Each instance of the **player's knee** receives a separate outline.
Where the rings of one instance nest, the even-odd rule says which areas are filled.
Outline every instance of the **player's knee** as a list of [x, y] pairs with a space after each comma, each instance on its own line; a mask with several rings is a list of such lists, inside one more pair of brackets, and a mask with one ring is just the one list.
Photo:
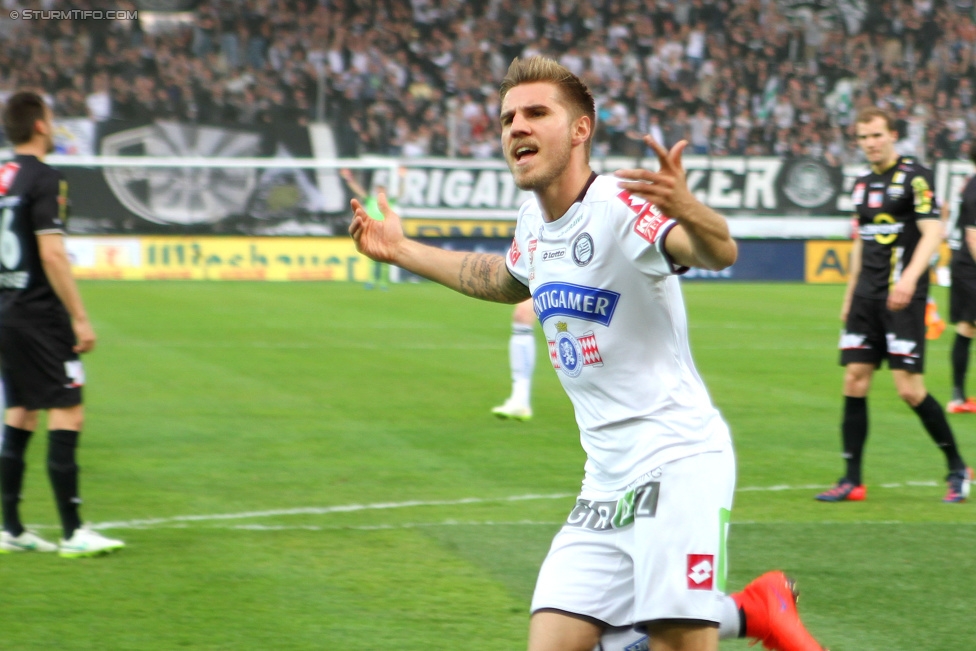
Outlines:
[[927, 394], [926, 390], [923, 388], [920, 389], [916, 387], [911, 386], [907, 387], [897, 387], [897, 391], [900, 398], [912, 407], [918, 406], [924, 399]]
[[47, 463], [50, 470], [63, 472], [77, 470], [76, 457], [75, 453], [79, 435], [77, 431], [59, 430], [50, 430]]
[[20, 429], [13, 431], [8, 429], [2, 439], [2, 444], [0, 444], [0, 458], [12, 459], [14, 460], [23, 461], [32, 431]]
[[35, 410], [28, 410], [21, 407], [15, 408], [7, 408], [4, 419], [6, 424], [23, 430], [34, 431], [37, 427], [39, 411]]
[[49, 413], [49, 429], [53, 431], [56, 430], [68, 430], [78, 432], [83, 429], [84, 421], [84, 411], [82, 405], [78, 405], [74, 407], [61, 409], [52, 409]]
[[844, 381], [844, 395], [852, 397], [861, 397], [866, 396], [870, 385], [871, 376], [852, 372], [848, 372], [845, 376]]

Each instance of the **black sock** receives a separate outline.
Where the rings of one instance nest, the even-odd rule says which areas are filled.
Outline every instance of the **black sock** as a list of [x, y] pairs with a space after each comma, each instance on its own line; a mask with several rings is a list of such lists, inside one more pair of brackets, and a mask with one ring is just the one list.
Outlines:
[[25, 454], [32, 432], [4, 424], [2, 444], [0, 448], [0, 499], [2, 503], [3, 528], [12, 535], [18, 536], [25, 530], [20, 519], [18, 505], [20, 500], [24, 474], [26, 466], [24, 459]]
[[846, 463], [846, 479], [857, 485], [861, 485], [861, 469], [862, 455], [868, 433], [868, 422], [867, 401], [866, 397], [853, 397], [845, 396], [845, 400], [842, 427], [843, 456]]
[[927, 394], [924, 400], [918, 406], [912, 407], [920, 418], [928, 433], [945, 455], [950, 472], [965, 470], [966, 466], [957, 449], [955, 440], [951, 429], [941, 406], [931, 395]]
[[70, 539], [74, 532], [81, 524], [78, 508], [81, 501], [78, 495], [78, 482], [79, 468], [74, 457], [80, 432], [69, 430], [51, 430], [49, 434], [48, 459], [48, 472], [62, 524], [65, 540]]
[[963, 336], [957, 332], [954, 341], [951, 353], [953, 387], [952, 400], [966, 401], [965, 383], [968, 367], [972, 338]]

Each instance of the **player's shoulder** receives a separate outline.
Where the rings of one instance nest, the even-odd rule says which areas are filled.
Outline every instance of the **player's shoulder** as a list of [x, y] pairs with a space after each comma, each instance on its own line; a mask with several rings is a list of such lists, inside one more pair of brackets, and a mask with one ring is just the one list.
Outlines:
[[902, 156], [896, 164], [896, 172], [903, 172], [908, 175], [930, 175], [932, 172], [930, 168], [926, 166], [916, 158], [911, 156]]
[[615, 208], [627, 205], [627, 200], [623, 197], [628, 196], [627, 192], [622, 190], [619, 186], [619, 179], [610, 175], [600, 175], [595, 178], [584, 196], [583, 203], [588, 205], [607, 204], [607, 209]]
[[45, 187], [53, 185], [56, 186], [63, 178], [62, 172], [33, 156], [23, 156], [17, 158], [15, 162], [20, 164], [20, 174], [24, 176], [25, 180], [28, 180], [34, 184]]

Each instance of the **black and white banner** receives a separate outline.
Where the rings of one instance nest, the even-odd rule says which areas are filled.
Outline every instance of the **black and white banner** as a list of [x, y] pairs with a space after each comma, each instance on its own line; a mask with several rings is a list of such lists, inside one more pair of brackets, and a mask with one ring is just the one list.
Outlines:
[[[516, 187], [503, 160], [361, 158], [338, 159], [334, 135], [327, 125], [266, 127], [259, 129], [235, 129], [164, 122], [133, 124], [113, 122], [98, 125], [94, 149], [99, 156], [52, 156], [48, 162], [62, 170], [69, 182], [72, 232], [95, 234], [153, 234], [342, 235], [349, 220], [351, 189], [338, 174], [339, 167], [352, 167], [357, 180], [369, 193], [384, 185], [408, 223], [428, 227], [431, 233], [483, 235], [506, 232], [528, 194]], [[732, 218], [841, 218], [850, 214], [853, 180], [866, 170], [858, 166], [835, 168], [811, 158], [685, 156], [683, 160], [690, 188], [701, 201]], [[941, 161], [936, 167], [936, 195], [942, 201], [956, 194], [973, 167], [965, 161]], [[638, 166], [656, 167], [656, 159], [609, 158], [590, 162], [598, 174]], [[487, 228], [492, 223], [505, 224], [506, 228]]]

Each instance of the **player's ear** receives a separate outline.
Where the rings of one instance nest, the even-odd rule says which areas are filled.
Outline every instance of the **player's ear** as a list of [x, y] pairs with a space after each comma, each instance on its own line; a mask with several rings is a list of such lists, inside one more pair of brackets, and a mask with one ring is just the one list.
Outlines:
[[592, 131], [592, 121], [588, 115], [582, 115], [575, 120], [572, 131], [572, 141], [573, 145], [577, 145], [585, 143], [590, 138]]

